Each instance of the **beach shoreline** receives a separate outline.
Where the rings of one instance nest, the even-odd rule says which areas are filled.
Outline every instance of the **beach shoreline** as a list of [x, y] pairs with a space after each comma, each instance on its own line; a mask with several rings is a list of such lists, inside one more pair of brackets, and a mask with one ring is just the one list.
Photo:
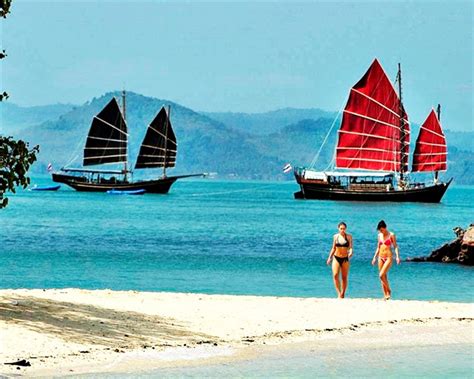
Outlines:
[[[229, 295], [209, 295], [189, 293], [148, 292], [74, 289], [34, 290], [0, 290], [0, 363], [0, 375], [60, 376], [111, 372], [120, 373], [142, 372], [160, 368], [224, 362], [257, 356], [260, 351], [303, 343], [314, 343], [317, 348], [326, 349], [330, 346], [339, 347], [349, 338], [355, 343], [365, 342], [367, 347], [384, 346], [391, 343], [419, 345], [428, 344], [473, 343], [472, 326], [474, 311], [472, 303], [452, 303], [432, 301], [360, 299], [335, 299]], [[4, 364], [22, 359], [31, 363], [30, 368]]]

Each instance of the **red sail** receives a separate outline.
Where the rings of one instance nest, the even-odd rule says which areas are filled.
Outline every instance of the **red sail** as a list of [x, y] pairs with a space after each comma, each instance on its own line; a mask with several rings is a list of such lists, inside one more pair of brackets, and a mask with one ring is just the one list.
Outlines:
[[446, 140], [442, 130], [441, 126], [434, 110], [432, 110], [420, 129], [416, 144], [413, 160], [412, 169], [413, 172], [428, 171], [442, 171], [447, 169], [447, 149]]
[[[400, 171], [403, 163], [404, 170], [408, 170], [409, 136], [409, 129], [408, 118], [403, 108], [400, 111], [400, 101], [398, 95], [379, 62], [376, 58], [366, 73], [351, 90], [343, 115], [336, 152], [336, 166], [340, 168], [363, 169], [382, 171]], [[404, 122], [403, 131], [399, 125]]]

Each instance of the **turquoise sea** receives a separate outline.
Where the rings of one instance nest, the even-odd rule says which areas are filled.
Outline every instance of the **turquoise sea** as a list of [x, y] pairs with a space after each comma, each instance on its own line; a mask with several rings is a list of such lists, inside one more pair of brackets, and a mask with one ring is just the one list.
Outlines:
[[[472, 357], [474, 353], [472, 345], [458, 344], [423, 346], [405, 346], [394, 348], [353, 348], [331, 349], [323, 350], [315, 344], [306, 343], [287, 346], [263, 353], [256, 358], [242, 360], [224, 364], [211, 364], [183, 367], [165, 368], [142, 374], [102, 374], [96, 377], [103, 379], [115, 378], [126, 379], [138, 378], [142, 379], [153, 378], [206, 378], [210, 377], [219, 378], [317, 378], [428, 378], [473, 378]], [[85, 375], [76, 378], [85, 378], [89, 376]]]
[[[344, 219], [354, 237], [355, 253], [352, 261], [348, 297], [381, 297], [377, 269], [369, 264], [376, 245], [375, 225], [382, 218], [397, 235], [402, 257], [424, 255], [453, 238], [452, 228], [459, 225], [464, 227], [473, 222], [474, 187], [452, 187], [441, 204], [386, 204], [293, 200], [292, 195], [297, 188], [293, 182], [249, 182], [202, 180], [179, 181], [168, 195], [118, 196], [96, 193], [78, 193], [64, 187], [56, 193], [22, 191], [12, 196], [9, 207], [0, 212], [1, 231], [0, 288], [109, 288], [117, 290], [165, 291], [315, 297], [331, 297], [335, 296], [329, 268], [325, 263], [337, 223]], [[382, 371], [385, 377], [413, 376], [422, 377], [467, 377], [472, 375], [473, 345], [454, 344], [450, 346], [403, 347], [383, 353], [369, 349], [355, 349], [315, 352], [309, 345], [296, 349], [285, 349], [232, 363], [165, 369], [143, 374], [139, 377], [286, 377], [343, 376], [378, 377]], [[395, 299], [429, 299], [472, 302], [473, 269], [456, 265], [404, 262], [393, 268], [389, 274]], [[104, 374], [96, 377], [137, 377], [133, 374]], [[49, 184], [48, 178], [36, 178], [33, 183]]]
[[[344, 220], [353, 236], [355, 247], [351, 268], [348, 297], [382, 297], [376, 269], [369, 264], [376, 247], [376, 224], [382, 218], [397, 235], [402, 257], [424, 255], [454, 237], [452, 228], [459, 225], [465, 227], [473, 221], [474, 187], [451, 187], [441, 204], [415, 204], [367, 203], [294, 200], [292, 196], [297, 187], [293, 182], [273, 182], [198, 180], [185, 180], [175, 183], [169, 195], [116, 196], [99, 193], [78, 193], [64, 186], [57, 192], [20, 191], [11, 197], [9, 206], [0, 212], [1, 231], [0, 288], [108, 288], [118, 290], [165, 291], [316, 297], [331, 297], [335, 295], [329, 269], [325, 262], [338, 221]], [[445, 264], [404, 262], [399, 266], [394, 266], [389, 274], [395, 299], [430, 299], [472, 302], [473, 268]], [[33, 183], [48, 184], [49, 178], [34, 178]]]

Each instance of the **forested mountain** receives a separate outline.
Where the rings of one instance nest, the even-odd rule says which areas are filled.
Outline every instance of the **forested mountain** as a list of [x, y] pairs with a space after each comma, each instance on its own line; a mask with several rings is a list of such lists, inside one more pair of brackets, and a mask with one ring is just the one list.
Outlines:
[[[255, 114], [235, 113], [199, 113], [178, 104], [165, 100], [148, 97], [129, 92], [127, 96], [127, 118], [130, 144], [129, 155], [131, 164], [133, 164], [148, 124], [163, 105], [171, 105], [171, 119], [178, 141], [178, 155], [177, 166], [172, 173], [217, 172], [220, 177], [256, 179], [291, 179], [292, 175], [283, 175], [282, 166], [289, 162], [294, 165], [309, 165], [315, 156], [334, 122], [336, 114], [315, 109], [282, 109], [272, 112]], [[46, 166], [50, 161], [56, 169], [66, 164], [77, 167], [81, 165], [82, 151], [92, 118], [113, 96], [120, 97], [120, 92], [111, 92], [80, 106], [65, 106], [65, 112], [59, 116], [59, 106], [52, 106], [50, 114], [45, 106], [37, 124], [24, 128], [25, 120], [31, 123], [32, 111], [27, 109], [23, 118], [17, 115], [8, 121], [14, 135], [41, 146], [39, 161], [33, 168], [38, 172], [46, 172]], [[474, 184], [474, 173], [472, 169], [473, 132], [455, 132], [446, 130], [449, 149], [448, 160], [449, 170], [443, 177], [454, 177], [457, 184]], [[339, 124], [337, 120], [320, 153], [316, 168], [324, 170], [333, 158]], [[420, 126], [412, 125], [412, 144], [415, 140]], [[21, 126], [14, 130], [16, 121]]]
[[282, 128], [299, 122], [302, 120], [316, 120], [322, 118], [335, 118], [336, 112], [329, 112], [315, 108], [306, 109], [288, 108], [284, 108], [268, 112], [260, 113], [245, 113], [223, 112], [201, 112], [211, 118], [221, 122], [226, 125], [234, 129], [254, 134], [264, 135], [277, 132]]
[[[271, 178], [278, 174], [283, 163], [280, 159], [262, 154], [254, 145], [247, 141], [247, 134], [238, 131], [208, 117], [195, 112], [190, 109], [166, 100], [152, 98], [129, 92], [127, 96], [127, 120], [130, 144], [129, 155], [131, 163], [133, 164], [148, 125], [162, 106], [171, 105], [171, 119], [178, 141], [178, 155], [176, 173], [195, 172], [217, 172], [224, 176], [228, 175], [251, 178]], [[45, 122], [22, 131], [18, 136], [27, 140], [32, 144], [40, 144], [41, 148], [36, 169], [43, 171], [48, 163], [52, 162], [54, 167], [58, 168], [66, 164], [76, 167], [81, 164], [82, 151], [92, 119], [113, 96], [120, 97], [120, 92], [108, 93], [66, 113], [55, 120]]]
[[55, 119], [74, 108], [74, 105], [68, 104], [58, 104], [42, 106], [24, 107], [13, 104], [9, 101], [0, 102], [0, 133], [5, 134], [14, 133], [31, 126], [37, 125], [48, 120], [52, 120]]

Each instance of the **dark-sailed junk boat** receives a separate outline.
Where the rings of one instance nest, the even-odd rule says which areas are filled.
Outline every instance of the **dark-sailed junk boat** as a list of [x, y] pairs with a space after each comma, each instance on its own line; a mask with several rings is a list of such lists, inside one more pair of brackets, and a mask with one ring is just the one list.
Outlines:
[[[447, 170], [447, 144], [439, 121], [440, 105], [437, 114], [432, 110], [421, 127], [417, 140], [410, 174], [409, 166], [410, 126], [402, 101], [400, 64], [397, 73], [398, 93], [376, 58], [365, 74], [351, 89], [348, 100], [343, 112], [335, 154], [330, 171], [317, 171], [311, 167], [296, 167], [294, 173], [301, 190], [295, 193], [296, 199], [311, 199], [365, 201], [424, 202], [436, 203], [440, 201], [452, 180], [445, 182], [439, 181], [438, 172]], [[420, 182], [413, 179], [411, 173], [434, 172], [434, 180], [429, 182]]]
[[148, 127], [139, 151], [134, 170], [141, 169], [162, 168], [163, 172], [161, 177], [151, 180], [133, 180], [133, 171], [128, 168], [128, 132], [125, 114], [125, 90], [122, 95], [122, 111], [116, 99], [112, 98], [108, 104], [93, 119], [84, 148], [83, 167], [110, 164], [123, 164], [123, 169], [118, 170], [104, 169], [73, 168], [63, 167], [60, 171], [52, 174], [53, 181], [66, 184], [78, 191], [99, 192], [105, 192], [110, 190], [127, 191], [144, 190], [148, 193], [155, 193], [166, 194], [176, 180], [189, 177], [204, 176], [204, 174], [195, 174], [176, 176], [166, 176], [166, 169], [175, 167], [177, 152], [177, 140], [170, 121], [170, 108], [162, 107]]

